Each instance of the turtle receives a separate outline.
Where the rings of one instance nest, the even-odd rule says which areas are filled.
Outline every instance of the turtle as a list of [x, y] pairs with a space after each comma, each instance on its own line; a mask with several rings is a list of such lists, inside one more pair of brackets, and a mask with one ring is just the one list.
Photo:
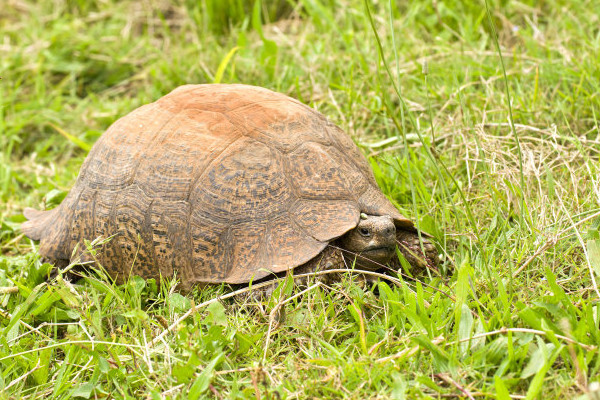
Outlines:
[[[200, 84], [181, 86], [154, 102], [140, 107], [113, 123], [91, 149], [70, 192], [56, 208], [44, 211], [27, 208], [22, 230], [29, 239], [40, 241], [39, 252], [43, 259], [58, 266], [97, 261], [117, 283], [133, 275], [157, 279], [176, 276], [182, 290], [208, 284], [246, 284], [293, 271], [302, 272], [357, 266], [367, 270], [376, 270], [391, 260], [397, 248], [413, 266], [436, 266], [439, 255], [429, 236], [418, 232], [411, 220], [403, 216], [378, 187], [369, 162], [349, 136], [319, 112], [295, 99], [264, 88], [239, 84]], [[101, 237], [109, 239], [95, 252], [86, 251], [85, 241]]]

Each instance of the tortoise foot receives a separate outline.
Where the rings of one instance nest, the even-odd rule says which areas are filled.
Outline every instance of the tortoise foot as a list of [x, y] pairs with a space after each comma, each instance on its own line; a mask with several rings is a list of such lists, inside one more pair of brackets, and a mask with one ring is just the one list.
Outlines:
[[439, 254], [434, 244], [428, 238], [423, 235], [419, 236], [416, 232], [402, 231], [398, 231], [396, 237], [398, 249], [403, 255], [407, 261], [411, 266], [411, 274], [414, 276], [420, 275], [428, 269], [440, 276], [439, 265], [440, 261]]

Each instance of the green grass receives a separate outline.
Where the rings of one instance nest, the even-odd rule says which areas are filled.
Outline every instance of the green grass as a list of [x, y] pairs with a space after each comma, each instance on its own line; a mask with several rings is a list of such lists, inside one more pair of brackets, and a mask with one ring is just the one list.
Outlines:
[[[596, 398], [587, 393], [600, 374], [600, 292], [600, 200], [598, 157], [600, 150], [600, 3], [594, 0], [492, 1], [444, 1], [303, 0], [293, 1], [140, 1], [90, 0], [40, 2], [10, 1], [0, 9], [0, 384], [0, 398], [325, 398], [439, 398], [514, 399]], [[134, 280], [119, 287], [96, 273], [75, 284], [60, 279], [47, 281], [34, 244], [19, 232], [23, 207], [55, 207], [72, 186], [88, 149], [109, 125], [138, 106], [153, 101], [181, 84], [216, 81], [255, 84], [288, 94], [318, 109], [350, 134], [370, 158], [380, 186], [405, 214], [415, 217], [423, 229], [433, 234], [455, 271], [449, 279], [426, 277], [421, 283], [379, 284], [377, 295], [346, 280], [330, 289], [314, 288], [286, 304], [287, 319], [278, 327], [254, 307], [231, 300], [213, 301], [167, 333], [165, 328], [194, 306], [229, 292], [229, 288], [209, 288], [185, 297], [172, 290], [172, 284]]]

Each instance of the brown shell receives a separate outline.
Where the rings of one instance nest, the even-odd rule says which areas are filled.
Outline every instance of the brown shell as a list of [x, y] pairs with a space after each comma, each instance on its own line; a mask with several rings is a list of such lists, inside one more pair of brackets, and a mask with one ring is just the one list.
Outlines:
[[69, 260], [77, 243], [80, 250], [73, 257], [92, 258], [81, 251], [83, 239], [114, 236], [95, 256], [110, 274], [120, 280], [132, 273], [149, 279], [176, 274], [184, 286], [200, 283], [242, 283], [301, 265], [318, 255], [328, 243], [356, 226], [361, 213], [392, 216], [399, 227], [412, 227], [412, 222], [401, 215], [378, 189], [368, 162], [350, 138], [318, 112], [289, 97], [262, 88], [243, 85], [187, 85], [178, 88], [158, 101], [141, 107], [114, 123], [95, 144], [83, 165], [75, 186], [59, 207], [45, 212], [26, 210], [25, 215], [31, 220], [23, 224], [23, 231], [31, 238], [41, 240], [40, 254], [51, 260]]

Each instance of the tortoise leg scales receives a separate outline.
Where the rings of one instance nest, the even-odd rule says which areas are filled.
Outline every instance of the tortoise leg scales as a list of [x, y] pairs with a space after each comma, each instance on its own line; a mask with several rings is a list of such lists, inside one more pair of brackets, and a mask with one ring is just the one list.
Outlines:
[[[427, 269], [432, 270], [439, 275], [439, 253], [432, 242], [422, 235], [420, 239], [417, 233], [403, 230], [398, 230], [396, 237], [397, 245], [398, 249], [403, 255], [411, 266], [411, 275], [416, 276], [421, 274]], [[402, 267], [398, 261], [391, 263], [400, 268]]]

